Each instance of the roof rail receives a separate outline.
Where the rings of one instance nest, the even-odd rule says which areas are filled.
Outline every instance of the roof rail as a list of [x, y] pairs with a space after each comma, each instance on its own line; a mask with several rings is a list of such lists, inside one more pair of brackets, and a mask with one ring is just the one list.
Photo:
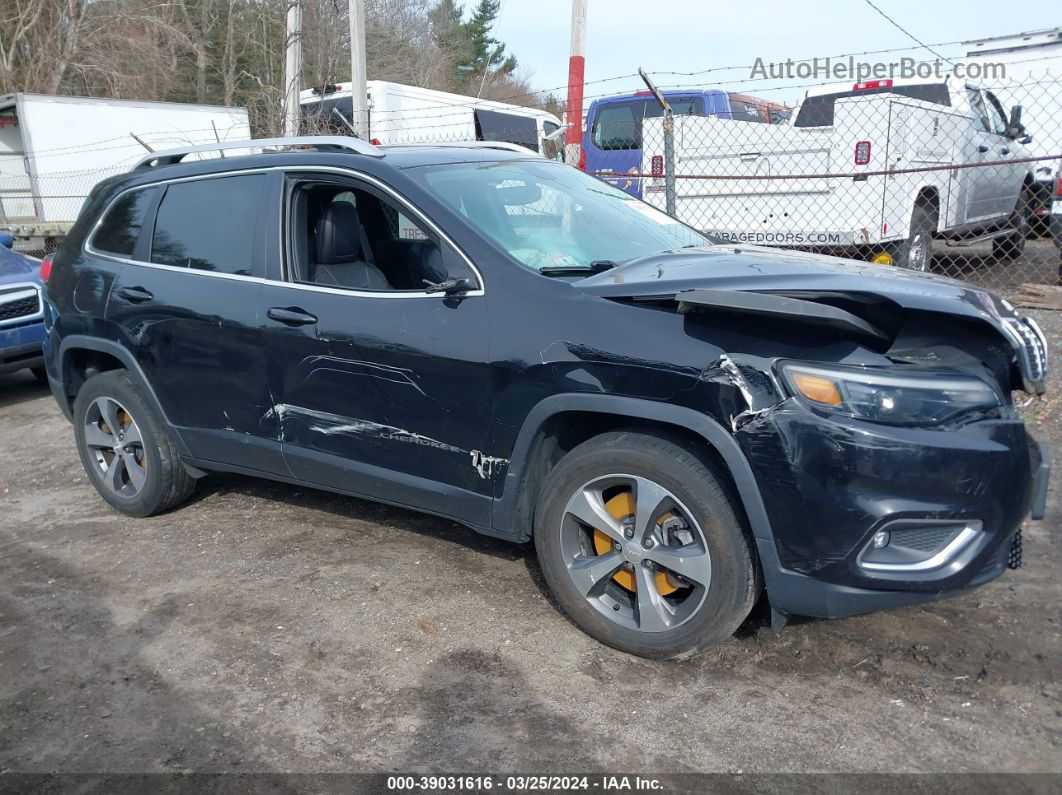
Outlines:
[[291, 147], [314, 147], [320, 151], [344, 150], [372, 157], [382, 158], [386, 155], [376, 146], [357, 138], [346, 136], [302, 136], [296, 137], [255, 139], [210, 143], [149, 153], [137, 162], [133, 170], [176, 164], [188, 155], [203, 152], [219, 152], [237, 149], [265, 149]]
[[528, 147], [514, 143], [499, 141], [477, 141], [455, 142], [432, 142], [398, 143], [383, 145], [383, 148], [400, 147], [445, 148], [479, 148], [503, 150], [538, 156], [538, 152]]

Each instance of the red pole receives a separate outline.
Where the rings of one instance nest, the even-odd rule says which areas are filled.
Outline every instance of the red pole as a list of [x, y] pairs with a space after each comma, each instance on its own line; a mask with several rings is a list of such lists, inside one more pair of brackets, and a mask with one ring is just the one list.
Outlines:
[[566, 122], [571, 125], [566, 132], [566, 142], [570, 147], [581, 145], [585, 60], [585, 40], [588, 0], [572, 0], [571, 44], [566, 113]]

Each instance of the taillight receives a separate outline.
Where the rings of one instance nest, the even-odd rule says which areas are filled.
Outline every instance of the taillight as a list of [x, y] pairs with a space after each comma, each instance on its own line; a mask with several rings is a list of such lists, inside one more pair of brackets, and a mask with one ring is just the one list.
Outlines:
[[580, 152], [579, 159], [578, 168], [585, 171], [586, 169], [586, 152], [584, 148], [580, 148]]
[[50, 278], [53, 264], [54, 254], [49, 254], [42, 259], [40, 269], [39, 275], [42, 282], [47, 283]]
[[379, 146], [381, 145], [381, 141], [377, 138], [370, 138], [370, 143], [375, 146]]
[[655, 178], [664, 176], [664, 158], [660, 155], [654, 155], [651, 159], [651, 176]]
[[871, 152], [871, 143], [868, 141], [860, 141], [855, 144], [854, 161], [855, 165], [866, 165], [870, 162]]
[[870, 90], [874, 89], [890, 87], [894, 84], [891, 79], [884, 79], [882, 80], [877, 80], [861, 82], [857, 82], [853, 86], [854, 91]]
[[1054, 196], [1062, 199], [1062, 175], [1056, 178], [1055, 185]]

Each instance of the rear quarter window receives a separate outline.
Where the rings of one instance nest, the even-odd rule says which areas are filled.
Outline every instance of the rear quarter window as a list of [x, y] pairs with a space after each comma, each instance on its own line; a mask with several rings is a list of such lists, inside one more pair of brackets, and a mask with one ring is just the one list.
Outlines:
[[263, 174], [204, 179], [168, 185], [158, 209], [152, 239], [150, 259], [151, 263], [243, 276], [253, 276], [256, 227], [269, 191], [268, 176]]
[[125, 194], [112, 204], [104, 216], [91, 241], [91, 246], [101, 252], [127, 257], [132, 256], [138, 239], [157, 189], [153, 187], [144, 189], [137, 189]]

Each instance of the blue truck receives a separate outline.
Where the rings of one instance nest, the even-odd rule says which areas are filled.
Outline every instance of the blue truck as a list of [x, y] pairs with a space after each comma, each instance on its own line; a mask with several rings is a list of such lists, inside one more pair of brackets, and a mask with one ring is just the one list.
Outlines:
[[41, 291], [40, 263], [36, 260], [13, 251], [11, 235], [0, 231], [0, 375], [27, 368], [31, 370], [40, 382], [47, 383], [43, 365], [43, 345], [45, 329]]
[[[642, 195], [641, 180], [635, 176], [642, 167], [641, 127], [643, 119], [662, 116], [662, 108], [648, 90], [598, 99], [591, 104], [587, 113], [580, 157], [580, 167], [603, 178], [640, 199]], [[662, 91], [675, 115], [711, 116], [748, 122], [775, 124], [787, 122], [791, 109], [777, 103], [731, 92], [704, 89], [692, 91]]]

